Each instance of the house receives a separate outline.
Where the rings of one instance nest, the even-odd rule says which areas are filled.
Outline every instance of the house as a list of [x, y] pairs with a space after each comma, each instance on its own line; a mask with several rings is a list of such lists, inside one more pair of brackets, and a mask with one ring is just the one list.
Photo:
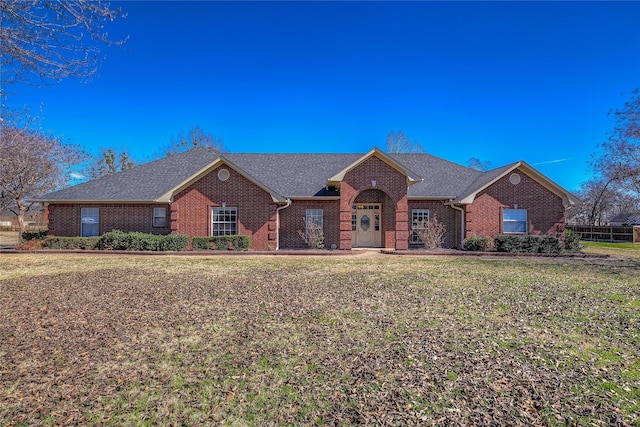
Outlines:
[[640, 225], [640, 213], [630, 213], [622, 213], [615, 216], [608, 221], [611, 226], [635, 226]]
[[[11, 210], [8, 209], [0, 211], [0, 228], [7, 228], [16, 229], [19, 227], [18, 220], [18, 216]], [[45, 224], [44, 217], [44, 210], [37, 206], [36, 208], [32, 208], [25, 216], [25, 224], [28, 226], [40, 226]]]
[[566, 209], [579, 200], [522, 160], [484, 173], [428, 154], [388, 154], [376, 148], [364, 154], [253, 154], [221, 153], [209, 148], [198, 148], [45, 195], [38, 200], [47, 204], [50, 236], [93, 236], [115, 229], [160, 234], [176, 233], [197, 236], [236, 234], [251, 235], [253, 249], [257, 250], [306, 247], [299, 233], [310, 220], [323, 227], [325, 247], [346, 250], [356, 247], [380, 247], [405, 249], [421, 244], [416, 231], [428, 218], [436, 217], [446, 228], [444, 247], [460, 247], [465, 238], [474, 235], [493, 237], [506, 233], [563, 236]]

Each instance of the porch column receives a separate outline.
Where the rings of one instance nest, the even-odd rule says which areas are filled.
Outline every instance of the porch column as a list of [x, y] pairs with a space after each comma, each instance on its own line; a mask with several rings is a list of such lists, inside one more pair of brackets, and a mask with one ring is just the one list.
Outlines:
[[352, 250], [352, 201], [355, 197], [356, 191], [353, 187], [343, 182], [340, 189], [340, 230], [339, 228], [340, 240], [339, 249], [344, 250]]
[[395, 217], [395, 249], [400, 250], [404, 250], [408, 249], [409, 245], [408, 209], [407, 196], [405, 194], [398, 202], [396, 206]]

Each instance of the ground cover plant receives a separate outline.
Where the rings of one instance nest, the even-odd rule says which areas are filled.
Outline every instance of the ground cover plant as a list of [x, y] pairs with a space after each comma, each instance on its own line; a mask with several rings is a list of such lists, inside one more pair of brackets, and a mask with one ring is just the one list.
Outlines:
[[100, 424], [105, 425], [479, 425], [640, 425], [640, 296], [639, 261], [631, 259], [496, 258], [384, 256], [324, 257], [244, 256], [240, 257], [43, 254], [0, 255], [0, 425]]

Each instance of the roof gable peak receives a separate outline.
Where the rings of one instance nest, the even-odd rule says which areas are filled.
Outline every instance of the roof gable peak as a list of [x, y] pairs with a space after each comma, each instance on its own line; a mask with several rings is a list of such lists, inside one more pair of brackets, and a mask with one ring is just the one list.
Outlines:
[[343, 180], [346, 173], [357, 167], [366, 160], [372, 157], [376, 157], [406, 176], [408, 181], [409, 185], [416, 183], [421, 182], [423, 179], [404, 165], [392, 158], [380, 149], [377, 147], [374, 148], [340, 171], [328, 179], [328, 185], [332, 185], [339, 184]]

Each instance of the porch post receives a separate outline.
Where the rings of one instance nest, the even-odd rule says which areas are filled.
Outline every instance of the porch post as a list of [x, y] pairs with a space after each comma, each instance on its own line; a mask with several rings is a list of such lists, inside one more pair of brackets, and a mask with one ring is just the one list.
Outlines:
[[395, 227], [396, 231], [395, 236], [395, 249], [400, 250], [404, 250], [408, 249], [409, 245], [408, 211], [408, 203], [406, 194], [397, 202], [395, 210]]
[[352, 216], [352, 201], [356, 192], [354, 188], [344, 182], [340, 189], [340, 213], [339, 217], [340, 223], [340, 230], [339, 228], [340, 240], [339, 249], [344, 250], [352, 250], [352, 226], [351, 222]]

